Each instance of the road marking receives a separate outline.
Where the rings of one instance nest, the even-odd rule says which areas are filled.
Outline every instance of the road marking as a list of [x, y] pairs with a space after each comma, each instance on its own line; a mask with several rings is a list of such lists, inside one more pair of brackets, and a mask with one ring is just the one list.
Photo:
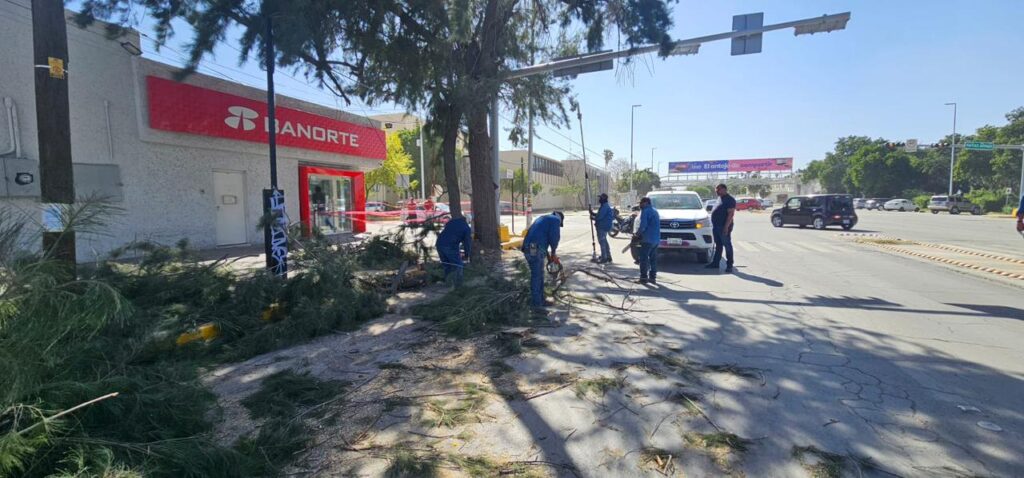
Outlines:
[[735, 242], [734, 247], [739, 250], [746, 252], [759, 252], [757, 248], [752, 245], [752, 243], [742, 242]]
[[783, 251], [776, 246], [775, 246], [769, 243], [763, 242], [758, 242], [757, 245], [766, 250], [772, 252], [781, 252]]
[[816, 252], [825, 253], [829, 253], [831, 251], [817, 244], [805, 242], [798, 243], [806, 248]]

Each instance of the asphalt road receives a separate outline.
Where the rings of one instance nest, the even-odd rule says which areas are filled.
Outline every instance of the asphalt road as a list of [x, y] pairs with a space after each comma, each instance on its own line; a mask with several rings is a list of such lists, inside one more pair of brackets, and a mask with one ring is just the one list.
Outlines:
[[[1024, 470], [1024, 290], [852, 242], [839, 231], [771, 227], [766, 213], [739, 212], [735, 234], [736, 273], [726, 274], [706, 270], [690, 256], [661, 254], [658, 286], [640, 286], [626, 281], [637, 276], [636, 266], [620, 252], [626, 240], [612, 240], [615, 263], [604, 269], [618, 280], [613, 284], [577, 273], [569, 283], [573, 293], [612, 304], [630, 304], [626, 314], [582, 306], [564, 318], [564, 326], [551, 332], [549, 349], [515, 368], [526, 371], [584, 370], [588, 374], [616, 373], [626, 363], [648, 360], [655, 352], [698, 363], [734, 364], [758, 370], [762, 381], [711, 379], [703, 385], [708, 426], [754, 440], [737, 467], [751, 476], [795, 476], [804, 470], [793, 461], [793, 446], [812, 446], [840, 454], [869, 457], [885, 471], [902, 476], [1022, 476]], [[541, 421], [545, 428], [579, 430], [580, 434], [562, 444], [537, 442], [547, 459], [568, 462], [589, 476], [630, 475], [634, 472], [609, 465], [608, 450], [633, 450], [645, 446], [678, 447], [680, 433], [701, 429], [701, 422], [677, 420], [662, 427], [653, 405], [677, 377], [647, 381], [638, 377], [620, 402], [631, 412], [600, 420], [569, 409], [555, 399], [530, 405], [523, 423], [532, 432]], [[865, 211], [856, 230], [1013, 253], [1021, 243], [1010, 219]], [[585, 216], [578, 214], [568, 217], [559, 253], [570, 267], [586, 267], [592, 246]]]
[[962, 246], [1004, 254], [1016, 257], [1024, 251], [1024, 239], [1016, 232], [1014, 219], [988, 216], [973, 216], [969, 214], [951, 215], [947, 213], [932, 214], [889, 211], [876, 211], [858, 210], [859, 223], [856, 229], [862, 231], [877, 232], [889, 236], [905, 239]]

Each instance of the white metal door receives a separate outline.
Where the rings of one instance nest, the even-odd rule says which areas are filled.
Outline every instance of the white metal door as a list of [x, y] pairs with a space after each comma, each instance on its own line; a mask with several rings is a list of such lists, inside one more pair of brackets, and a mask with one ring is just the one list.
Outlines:
[[233, 245], [247, 242], [245, 210], [245, 172], [214, 171], [214, 191], [216, 207], [216, 235], [217, 245]]

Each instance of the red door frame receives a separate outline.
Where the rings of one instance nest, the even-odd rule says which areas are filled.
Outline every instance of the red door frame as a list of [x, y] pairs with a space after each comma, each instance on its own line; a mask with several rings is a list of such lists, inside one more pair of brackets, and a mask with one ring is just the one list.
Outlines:
[[311, 174], [351, 178], [353, 193], [353, 208], [356, 213], [352, 217], [353, 233], [361, 233], [366, 231], [366, 217], [361, 214], [365, 211], [366, 205], [365, 178], [363, 172], [347, 170], [342, 170], [320, 167], [299, 165], [299, 182], [300, 218], [304, 235], [308, 236], [311, 231], [311, 212], [309, 204], [310, 191], [308, 178]]

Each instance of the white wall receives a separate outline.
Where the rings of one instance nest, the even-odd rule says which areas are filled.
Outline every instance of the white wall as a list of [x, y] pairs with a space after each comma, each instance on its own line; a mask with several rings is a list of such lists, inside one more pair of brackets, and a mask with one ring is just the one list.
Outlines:
[[[78, 237], [79, 260], [89, 260], [129, 241], [147, 239], [171, 244], [184, 237], [197, 247], [215, 247], [215, 203], [213, 191], [213, 170], [242, 171], [246, 172], [248, 239], [251, 244], [261, 244], [264, 236], [255, 228], [262, 213], [261, 191], [270, 185], [267, 145], [149, 129], [145, 84], [146, 75], [171, 78], [173, 67], [133, 56], [116, 41], [107, 40], [99, 25], [83, 30], [69, 23], [69, 85], [72, 155], [74, 163], [119, 164], [124, 191], [123, 214], [112, 219], [107, 236]], [[0, 97], [12, 97], [19, 110], [23, 157], [38, 160], [33, 82], [31, 20], [29, 11], [0, 1]], [[290, 148], [278, 148], [278, 184], [286, 193], [290, 220], [299, 221], [298, 166], [300, 162], [342, 169], [369, 170], [379, 165], [380, 161]], [[279, 105], [379, 129], [379, 123], [366, 118], [279, 96]], [[187, 83], [262, 101], [266, 97], [263, 91], [203, 75], [192, 75]], [[4, 205], [31, 211], [38, 206], [38, 199], [2, 199]], [[6, 118], [0, 118], [0, 150], [6, 150]], [[105, 102], [109, 102], [110, 123], [113, 151], [109, 149]], [[125, 39], [138, 45], [137, 35]]]

